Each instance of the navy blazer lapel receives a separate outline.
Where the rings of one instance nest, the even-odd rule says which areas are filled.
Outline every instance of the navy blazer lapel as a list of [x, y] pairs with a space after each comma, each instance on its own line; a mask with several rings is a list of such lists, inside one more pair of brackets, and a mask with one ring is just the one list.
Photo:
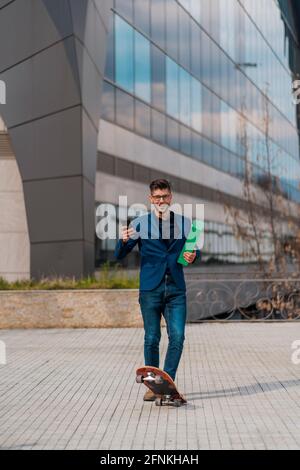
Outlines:
[[166, 245], [163, 240], [159, 238], [159, 220], [154, 211], [149, 212], [148, 221], [148, 234], [150, 239], [156, 240], [163, 249], [167, 251], [170, 251], [178, 239], [182, 239], [184, 237], [183, 216], [172, 211], [171, 211], [174, 215], [174, 238], [171, 242], [168, 247]]
[[164, 250], [166, 250], [166, 246], [162, 239], [159, 238], [159, 229], [158, 218], [155, 214], [154, 211], [150, 212], [149, 211], [148, 222], [148, 238], [155, 242]]

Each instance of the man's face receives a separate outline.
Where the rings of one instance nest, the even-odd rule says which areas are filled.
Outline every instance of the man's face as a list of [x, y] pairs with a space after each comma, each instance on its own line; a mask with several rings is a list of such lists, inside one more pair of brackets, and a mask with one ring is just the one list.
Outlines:
[[154, 205], [159, 212], [164, 213], [169, 207], [171, 203], [172, 197], [172, 193], [167, 189], [157, 189], [152, 192], [149, 197], [151, 204], [155, 204]]

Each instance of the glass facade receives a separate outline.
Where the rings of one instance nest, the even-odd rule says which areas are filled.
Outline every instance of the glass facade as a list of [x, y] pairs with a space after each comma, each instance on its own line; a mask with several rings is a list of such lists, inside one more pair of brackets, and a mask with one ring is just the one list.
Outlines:
[[300, 203], [300, 192], [299, 133], [296, 108], [291, 99], [292, 81], [299, 78], [300, 54], [290, 0], [115, 0], [110, 30], [106, 66], [102, 118], [116, 123], [217, 169], [243, 179], [246, 159], [250, 162], [252, 181], [259, 185], [264, 181], [269, 167], [273, 176], [279, 179], [286, 198]]

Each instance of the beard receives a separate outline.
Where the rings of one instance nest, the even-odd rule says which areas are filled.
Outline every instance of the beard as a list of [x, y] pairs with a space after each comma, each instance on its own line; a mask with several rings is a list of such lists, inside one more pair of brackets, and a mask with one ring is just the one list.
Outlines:
[[169, 208], [169, 205], [167, 204], [163, 204], [161, 205], [155, 204], [156, 209], [160, 212], [162, 213], [166, 213]]

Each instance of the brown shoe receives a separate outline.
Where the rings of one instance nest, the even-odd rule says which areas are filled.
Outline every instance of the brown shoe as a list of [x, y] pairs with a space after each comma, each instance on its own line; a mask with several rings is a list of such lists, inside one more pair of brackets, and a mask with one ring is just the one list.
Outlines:
[[156, 395], [149, 389], [145, 394], [143, 398], [144, 401], [155, 401], [156, 397]]

